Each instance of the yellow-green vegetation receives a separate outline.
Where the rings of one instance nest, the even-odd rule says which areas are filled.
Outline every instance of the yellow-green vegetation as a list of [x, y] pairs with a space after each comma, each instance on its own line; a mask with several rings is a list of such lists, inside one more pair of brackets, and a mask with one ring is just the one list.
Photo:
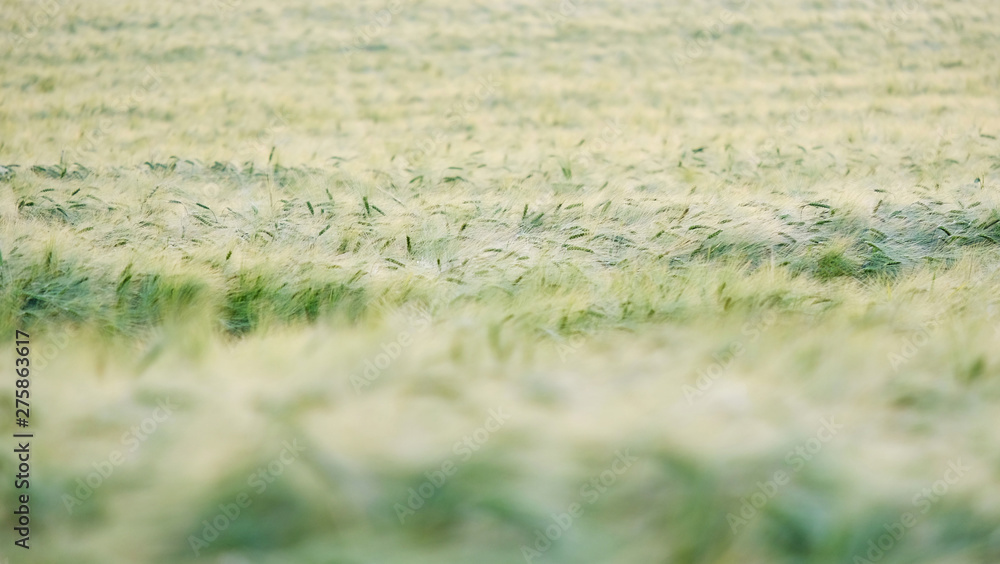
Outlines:
[[1, 558], [38, 563], [250, 562], [987, 563], [1000, 561], [1000, 352], [1000, 49], [1000, 7], [991, 1], [621, 2], [594, 0], [454, 4], [437, 0], [330, 4], [244, 0], [150, 3], [4, 2], [0, 46], [0, 310], [3, 433], [14, 434], [14, 330], [31, 334], [32, 550], [14, 548], [16, 454], [3, 447]]

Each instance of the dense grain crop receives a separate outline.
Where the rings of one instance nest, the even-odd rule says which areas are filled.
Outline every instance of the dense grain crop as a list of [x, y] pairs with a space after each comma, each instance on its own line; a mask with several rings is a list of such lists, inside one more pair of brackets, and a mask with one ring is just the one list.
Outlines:
[[[249, 562], [984, 563], [1000, 561], [1000, 440], [994, 415], [1000, 406], [1000, 37], [1000, 9], [992, 1], [610, 2], [599, 0], [451, 3], [437, 0], [350, 4], [237, 0], [161, 3], [0, 1], [0, 335], [32, 334], [32, 551], [13, 547], [16, 454], [3, 447], [1, 558], [38, 563]], [[1, 429], [14, 433], [14, 379], [3, 378]], [[5, 372], [16, 356], [5, 340], [0, 355]]]

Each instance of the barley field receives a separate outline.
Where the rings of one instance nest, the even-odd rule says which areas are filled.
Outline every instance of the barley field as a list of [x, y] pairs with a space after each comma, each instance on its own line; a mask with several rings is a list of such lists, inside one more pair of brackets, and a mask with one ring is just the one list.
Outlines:
[[[18, 438], [4, 441], [0, 563], [721, 563], [1000, 563], [1000, 161], [1000, 6], [990, 0], [732, 0], [697, 2], [562, 0], [451, 3], [440, 0], [338, 2], [1, 0], [0, 25], [0, 354], [4, 434], [15, 435], [16, 330], [30, 335], [30, 489], [16, 488]], [[30, 550], [19, 545], [19, 495], [30, 491]]]

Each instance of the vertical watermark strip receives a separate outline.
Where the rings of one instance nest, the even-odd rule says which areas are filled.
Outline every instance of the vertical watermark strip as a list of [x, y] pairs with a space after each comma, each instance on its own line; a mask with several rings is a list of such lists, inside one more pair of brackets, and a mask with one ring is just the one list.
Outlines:
[[16, 354], [14, 368], [15, 378], [15, 423], [23, 432], [12, 434], [17, 447], [13, 449], [18, 463], [14, 483], [16, 494], [16, 508], [13, 512], [17, 525], [13, 530], [18, 534], [14, 543], [18, 548], [30, 549], [30, 450], [33, 433], [25, 431], [30, 427], [31, 342], [29, 333], [17, 329], [15, 333], [14, 349]]

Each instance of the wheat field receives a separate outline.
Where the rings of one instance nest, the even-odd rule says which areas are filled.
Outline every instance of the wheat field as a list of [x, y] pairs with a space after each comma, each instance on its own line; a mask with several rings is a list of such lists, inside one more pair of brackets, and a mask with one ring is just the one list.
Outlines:
[[1000, 7], [989, 0], [816, 0], [448, 2], [437, 0], [272, 3], [248, 0], [162, 2], [0, 1], [0, 311], [3, 429], [9, 438], [15, 427], [15, 330], [31, 340], [31, 550], [19, 548], [16, 438], [2, 448], [2, 562], [51, 563], [650, 563], [1000, 563], [1000, 293]]

